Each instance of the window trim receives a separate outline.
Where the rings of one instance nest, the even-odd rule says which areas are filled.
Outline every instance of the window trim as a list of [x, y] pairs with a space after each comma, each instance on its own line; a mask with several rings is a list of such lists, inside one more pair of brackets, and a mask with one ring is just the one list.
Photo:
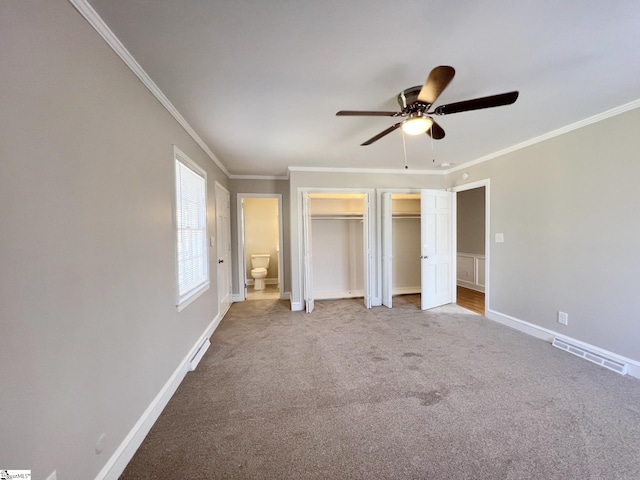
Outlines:
[[[172, 163], [174, 172], [173, 213], [173, 229], [174, 245], [175, 267], [175, 304], [178, 312], [180, 312], [210, 288], [211, 281], [210, 279], [208, 233], [208, 201], [207, 172], [180, 150], [177, 146], [173, 145], [174, 154]], [[180, 296], [179, 275], [178, 240], [178, 224], [177, 220], [178, 206], [178, 200], [177, 168], [179, 162], [204, 179], [205, 230], [204, 239], [204, 247], [206, 278], [203, 282], [195, 286], [190, 290]]]

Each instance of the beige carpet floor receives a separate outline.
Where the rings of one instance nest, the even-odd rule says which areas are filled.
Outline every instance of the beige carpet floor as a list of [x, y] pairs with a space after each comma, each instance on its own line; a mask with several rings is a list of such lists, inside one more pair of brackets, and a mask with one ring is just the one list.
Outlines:
[[195, 372], [189, 373], [122, 476], [122, 480], [147, 479], [640, 479], [640, 380], [621, 376], [454, 305], [427, 312], [418, 311], [418, 296], [395, 297], [393, 310], [382, 307], [366, 310], [359, 299], [317, 302], [314, 313], [291, 312], [287, 301], [257, 301], [234, 304], [211, 339], [212, 345]]

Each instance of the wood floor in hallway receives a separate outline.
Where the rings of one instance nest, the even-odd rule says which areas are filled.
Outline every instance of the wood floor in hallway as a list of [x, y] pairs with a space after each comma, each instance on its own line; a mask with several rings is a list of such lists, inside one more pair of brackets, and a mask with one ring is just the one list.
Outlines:
[[460, 306], [477, 313], [484, 315], [485, 313], [485, 293], [463, 287], [457, 285], [457, 304]]

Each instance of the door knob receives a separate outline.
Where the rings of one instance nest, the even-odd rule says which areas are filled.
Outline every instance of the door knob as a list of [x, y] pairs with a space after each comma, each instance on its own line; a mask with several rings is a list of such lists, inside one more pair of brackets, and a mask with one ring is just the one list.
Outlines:
[[224, 260], [223, 259], [219, 259], [218, 262], [220, 264], [224, 262]]
[[424, 255], [419, 258], [423, 259], [427, 259], [429, 258], [428, 255]]

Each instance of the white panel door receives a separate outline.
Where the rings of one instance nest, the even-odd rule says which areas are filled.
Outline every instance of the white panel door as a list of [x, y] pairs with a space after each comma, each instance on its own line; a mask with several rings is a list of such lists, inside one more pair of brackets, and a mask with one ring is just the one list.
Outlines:
[[392, 254], [393, 250], [392, 237], [392, 196], [390, 192], [383, 192], [381, 196], [381, 219], [382, 241], [381, 250], [382, 248], [382, 266], [381, 270], [382, 292], [382, 304], [388, 308], [392, 308], [392, 293], [393, 287], [392, 283], [393, 271]]
[[305, 309], [307, 313], [311, 313], [314, 309], [313, 288], [312, 254], [311, 231], [310, 200], [309, 194], [303, 193], [302, 201], [303, 233], [303, 252], [304, 260], [303, 264], [304, 268], [304, 284], [303, 286], [304, 290], [303, 294], [305, 302]]
[[364, 257], [363, 261], [364, 271], [363, 279], [364, 283], [364, 303], [366, 308], [372, 308], [372, 287], [373, 283], [372, 279], [373, 269], [371, 263], [372, 259], [371, 250], [371, 236], [369, 230], [370, 207], [369, 196], [368, 193], [364, 195], [363, 204], [363, 244]]
[[439, 190], [421, 190], [421, 309], [424, 310], [447, 304], [452, 303], [454, 298], [454, 277], [453, 232], [453, 193]]
[[216, 203], [215, 202], [216, 218], [217, 252], [218, 264], [217, 274], [218, 286], [219, 310], [222, 315], [229, 309], [231, 301], [231, 242], [230, 219], [230, 194], [228, 190], [216, 183], [215, 187]]

